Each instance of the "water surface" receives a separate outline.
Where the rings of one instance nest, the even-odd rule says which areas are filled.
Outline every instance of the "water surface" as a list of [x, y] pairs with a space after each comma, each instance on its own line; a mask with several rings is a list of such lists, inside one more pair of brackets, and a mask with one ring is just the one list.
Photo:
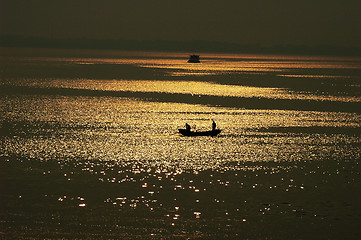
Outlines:
[[[17, 237], [27, 239], [52, 238], [121, 239], [290, 239], [357, 239], [360, 234], [361, 210], [360, 205], [360, 104], [361, 60], [357, 58], [218, 54], [201, 54], [201, 64], [187, 64], [187, 55], [180, 53], [153, 53], [71, 50], [17, 49], [2, 49], [0, 114], [1, 126], [0, 150], [1, 166], [1, 235], [5, 238]], [[183, 137], [176, 132], [188, 122], [195, 130], [209, 130], [212, 118], [223, 132], [217, 137]]]

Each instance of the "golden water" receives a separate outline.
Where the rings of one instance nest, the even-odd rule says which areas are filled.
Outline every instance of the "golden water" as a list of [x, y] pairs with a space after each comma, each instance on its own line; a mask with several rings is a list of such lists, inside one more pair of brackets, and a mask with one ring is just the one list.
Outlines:
[[[185, 64], [187, 56], [177, 53], [143, 53], [77, 52], [78, 56], [54, 50], [35, 52], [29, 50], [22, 55], [20, 51], [2, 57], [1, 87], [9, 92], [3, 91], [0, 99], [1, 121], [0, 155], [2, 172], [1, 176], [1, 234], [6, 238], [16, 236], [23, 238], [122, 238], [135, 239], [170, 238], [252, 239], [327, 238], [356, 238], [360, 233], [360, 132], [361, 117], [356, 107], [346, 111], [326, 111], [318, 107], [311, 111], [284, 108], [282, 99], [304, 101], [306, 105], [325, 101], [331, 105], [359, 103], [360, 70], [357, 59], [284, 56], [265, 56], [204, 54], [202, 64]], [[212, 118], [223, 132], [217, 137], [184, 137], [176, 132], [188, 122], [194, 130], [210, 130]], [[224, 97], [236, 102], [246, 99], [257, 102], [267, 98], [277, 102], [271, 107], [266, 105], [256, 109], [222, 105]], [[203, 104], [196, 100], [211, 95], [214, 102]]]

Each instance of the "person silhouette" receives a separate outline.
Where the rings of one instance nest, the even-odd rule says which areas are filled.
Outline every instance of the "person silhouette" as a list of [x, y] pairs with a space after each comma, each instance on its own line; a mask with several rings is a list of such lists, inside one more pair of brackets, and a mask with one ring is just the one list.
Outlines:
[[212, 131], [215, 131], [216, 129], [216, 124], [214, 120], [212, 120]]
[[191, 128], [189, 124], [187, 123], [185, 124], [186, 128], [186, 131], [190, 131]]

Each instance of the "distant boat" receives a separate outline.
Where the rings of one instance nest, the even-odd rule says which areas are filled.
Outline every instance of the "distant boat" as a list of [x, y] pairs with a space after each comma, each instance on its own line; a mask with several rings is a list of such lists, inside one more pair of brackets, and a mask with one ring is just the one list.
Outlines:
[[189, 63], [200, 63], [199, 55], [190, 55], [188, 62]]
[[192, 131], [185, 129], [178, 129], [180, 133], [184, 136], [210, 136], [214, 137], [212, 136], [217, 136], [221, 131], [222, 130], [218, 129], [207, 131]]

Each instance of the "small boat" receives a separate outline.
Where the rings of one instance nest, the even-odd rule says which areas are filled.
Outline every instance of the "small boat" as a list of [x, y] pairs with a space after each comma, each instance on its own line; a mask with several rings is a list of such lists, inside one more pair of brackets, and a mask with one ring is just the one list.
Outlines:
[[178, 129], [180, 133], [184, 136], [210, 136], [214, 137], [212, 136], [217, 136], [221, 131], [222, 130], [218, 129], [207, 131], [192, 131], [185, 129]]
[[190, 57], [188, 61], [188, 63], [200, 63], [199, 55], [190, 55]]

